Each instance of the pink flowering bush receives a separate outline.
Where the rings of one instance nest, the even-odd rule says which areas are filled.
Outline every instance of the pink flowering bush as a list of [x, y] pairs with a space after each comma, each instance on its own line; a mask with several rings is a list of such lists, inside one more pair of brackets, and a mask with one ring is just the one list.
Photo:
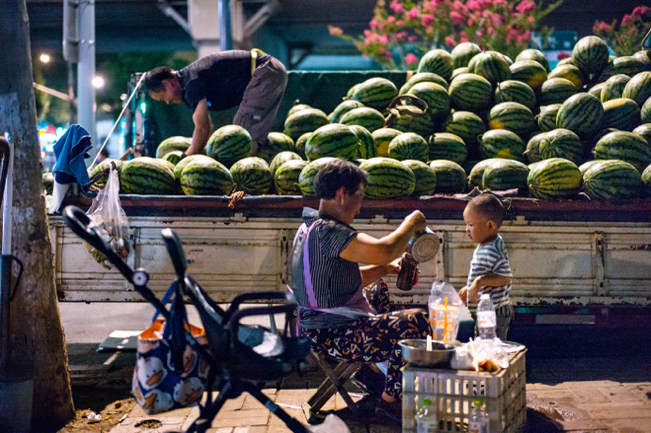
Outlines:
[[604, 39], [617, 56], [625, 56], [634, 54], [637, 51], [641, 50], [641, 43], [644, 37], [651, 28], [651, 8], [646, 6], [638, 6], [629, 14], [624, 16], [619, 24], [615, 19], [611, 24], [601, 21], [596, 21], [593, 28], [594, 34]]
[[[394, 69], [398, 67], [409, 69], [417, 69], [418, 57], [433, 48], [441, 47], [451, 49], [459, 43], [469, 41], [478, 44], [482, 49], [499, 51], [513, 58], [521, 51], [534, 45], [531, 39], [533, 31], [542, 32], [544, 37], [550, 31], [546, 28], [539, 28], [541, 19], [561, 4], [563, 0], [559, 0], [545, 8], [531, 0], [377, 0], [373, 17], [363, 35], [356, 38], [345, 34], [339, 27], [329, 26], [330, 33], [353, 43], [363, 55], [375, 59], [384, 69]], [[399, 61], [395, 61], [394, 54], [398, 57]]]

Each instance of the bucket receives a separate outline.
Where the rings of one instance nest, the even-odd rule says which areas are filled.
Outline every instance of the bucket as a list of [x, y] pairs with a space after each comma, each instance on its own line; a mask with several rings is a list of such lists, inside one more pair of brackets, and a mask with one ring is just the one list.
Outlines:
[[0, 431], [13, 432], [19, 433], [24, 432], [29, 432], [31, 428], [32, 406], [33, 398], [34, 380], [32, 376], [17, 374], [4, 374], [0, 376]]

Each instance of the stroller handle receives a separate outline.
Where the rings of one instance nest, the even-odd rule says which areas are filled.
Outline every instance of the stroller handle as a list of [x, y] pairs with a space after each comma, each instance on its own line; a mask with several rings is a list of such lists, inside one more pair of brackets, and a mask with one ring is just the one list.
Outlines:
[[165, 243], [168, 254], [173, 264], [178, 278], [183, 279], [187, 269], [187, 261], [184, 254], [182, 244], [177, 234], [169, 228], [165, 228], [161, 233]]

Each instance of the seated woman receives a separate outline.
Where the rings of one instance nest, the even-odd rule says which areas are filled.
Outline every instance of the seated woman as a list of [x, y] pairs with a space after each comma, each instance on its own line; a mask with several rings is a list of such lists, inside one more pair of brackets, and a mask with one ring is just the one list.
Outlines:
[[[380, 279], [387, 274], [397, 274], [400, 268], [399, 260], [413, 234], [426, 228], [426, 219], [419, 210], [408, 215], [395, 231], [379, 239], [358, 231], [350, 226], [360, 210], [367, 184], [365, 172], [350, 162], [337, 159], [325, 165], [315, 178], [315, 193], [320, 202], [319, 211], [307, 208], [303, 211], [304, 224], [298, 230], [290, 258], [291, 270], [288, 274], [290, 286], [299, 305], [299, 321], [304, 334], [311, 338], [314, 349], [339, 360], [357, 360], [365, 362], [389, 361], [386, 385], [379, 405], [393, 414], [401, 412], [402, 378], [400, 369], [403, 365], [399, 339], [424, 338], [431, 332], [425, 313], [418, 309], [403, 310], [390, 312], [387, 286]], [[359, 262], [369, 265], [360, 267]]]

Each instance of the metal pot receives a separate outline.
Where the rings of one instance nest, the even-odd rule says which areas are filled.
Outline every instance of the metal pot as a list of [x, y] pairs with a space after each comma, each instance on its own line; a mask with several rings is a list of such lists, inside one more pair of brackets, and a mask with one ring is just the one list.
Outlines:
[[444, 343], [437, 341], [432, 341], [432, 350], [427, 352], [427, 340], [423, 339], [405, 339], [398, 342], [402, 350], [402, 356], [409, 364], [420, 367], [441, 368], [449, 368], [450, 362], [455, 349], [453, 345]]

